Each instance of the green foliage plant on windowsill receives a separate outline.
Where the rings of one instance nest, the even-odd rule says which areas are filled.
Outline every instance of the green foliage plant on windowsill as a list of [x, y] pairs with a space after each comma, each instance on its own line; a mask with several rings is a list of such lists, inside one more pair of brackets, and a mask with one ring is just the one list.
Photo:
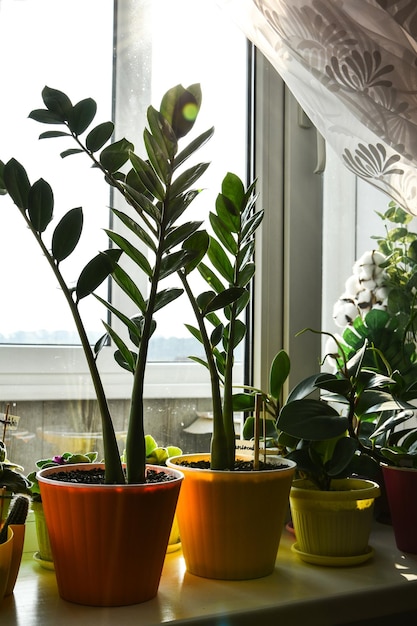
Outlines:
[[349, 361], [344, 359], [342, 354], [342, 362], [334, 373], [321, 372], [313, 375], [302, 381], [292, 390], [280, 412], [276, 425], [279, 432], [278, 443], [286, 452], [286, 456], [296, 462], [299, 474], [309, 478], [320, 490], [327, 490], [331, 488], [332, 479], [356, 475], [374, 480], [380, 475], [378, 454], [374, 451], [367, 438], [362, 437], [360, 427], [367, 420], [374, 421], [377, 416], [388, 411], [398, 412], [412, 408], [410, 404], [392, 395], [390, 388], [394, 383], [393, 379], [365, 366], [366, 361], [376, 353], [382, 359], [382, 354], [365, 342]]
[[[210, 224], [213, 232], [204, 246], [207, 250], [207, 264], [204, 257], [197, 265], [198, 271], [210, 288], [195, 297], [188, 280], [189, 273], [196, 266], [193, 260], [178, 272], [192, 307], [197, 325], [186, 324], [189, 331], [203, 346], [205, 358], [190, 357], [208, 369], [210, 377], [213, 408], [213, 433], [211, 443], [210, 468], [216, 470], [235, 470], [236, 438], [234, 424], [233, 373], [236, 347], [244, 340], [247, 328], [241, 314], [246, 308], [250, 299], [249, 285], [255, 273], [255, 264], [253, 258], [255, 241], [254, 236], [263, 219], [263, 210], [255, 210], [256, 197], [254, 181], [246, 190], [240, 178], [229, 172], [224, 179], [215, 204], [215, 211], [210, 213]], [[195, 245], [192, 235], [184, 244], [188, 249]]]
[[[352, 275], [346, 282], [345, 291], [334, 306], [334, 320], [343, 330], [335, 357], [339, 365], [342, 358], [350, 359], [361, 349], [365, 341], [375, 349], [365, 354], [364, 365], [376, 373], [387, 375], [391, 380], [387, 390], [399, 401], [413, 404], [417, 397], [417, 358], [416, 341], [417, 233], [410, 229], [410, 223], [413, 217], [391, 201], [386, 212], [379, 215], [385, 224], [385, 236], [374, 236], [379, 249], [365, 253], [355, 264]], [[380, 411], [363, 420], [358, 429], [361, 440], [376, 460], [393, 465], [415, 466], [415, 442], [417, 438], [417, 427], [408, 425], [413, 415], [413, 410]]]
[[[66, 283], [61, 269], [66, 259], [74, 252], [82, 233], [83, 215], [81, 207], [69, 210], [56, 226], [50, 238], [45, 234], [53, 219], [54, 199], [50, 185], [42, 178], [32, 184], [24, 167], [15, 158], [0, 164], [0, 189], [11, 197], [46, 258], [56, 278], [74, 319], [95, 389], [102, 423], [105, 464], [105, 479], [108, 484], [145, 483], [146, 452], [143, 425], [143, 407], [144, 380], [149, 342], [155, 329], [154, 314], [181, 295], [181, 288], [160, 288], [160, 282], [165, 278], [204, 255], [205, 249], [180, 247], [201, 225], [199, 221], [179, 222], [200, 190], [193, 185], [207, 169], [208, 163], [193, 164], [187, 170], [182, 167], [213, 134], [213, 129], [208, 129], [180, 150], [179, 142], [193, 129], [201, 104], [200, 85], [193, 85], [185, 89], [181, 86], [174, 87], [163, 96], [159, 112], [151, 105], [147, 113], [148, 128], [144, 129], [143, 142], [147, 156], [146, 161], [136, 153], [133, 143], [124, 138], [109, 143], [115, 129], [112, 122], [105, 122], [91, 128], [96, 112], [96, 102], [89, 97], [73, 105], [69, 97], [61, 91], [47, 87], [43, 89], [42, 96], [45, 108], [33, 110], [29, 117], [40, 123], [61, 127], [41, 134], [41, 139], [68, 138], [74, 145], [61, 152], [62, 158], [83, 153], [102, 174], [105, 180], [133, 211], [134, 217], [113, 207], [112, 212], [124, 225], [140, 246], [112, 230], [106, 231], [114, 247], [95, 256], [82, 271], [74, 288]], [[126, 478], [123, 470], [112, 421], [96, 358], [109, 335], [134, 374], [126, 448]], [[107, 302], [101, 300], [126, 327], [138, 352], [131, 351], [110, 326], [106, 325], [106, 334], [94, 347], [90, 345], [79, 310], [79, 303], [93, 292], [110, 275], [137, 307], [138, 314], [130, 318]], [[126, 254], [146, 277], [150, 294], [142, 294], [133, 278], [128, 275], [118, 262], [122, 253]], [[144, 245], [148, 252], [148, 256], [138, 248]]]

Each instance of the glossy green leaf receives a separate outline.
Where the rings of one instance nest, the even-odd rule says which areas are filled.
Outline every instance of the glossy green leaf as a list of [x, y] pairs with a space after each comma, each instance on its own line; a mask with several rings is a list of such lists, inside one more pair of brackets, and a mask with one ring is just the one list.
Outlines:
[[[247, 411], [254, 410], [255, 406], [255, 399], [256, 393], [237, 393], [233, 395], [233, 411]], [[245, 439], [249, 437], [244, 436]]]
[[75, 104], [70, 113], [68, 120], [69, 129], [77, 136], [83, 133], [91, 124], [96, 114], [97, 108], [96, 102], [91, 98], [87, 98]]
[[359, 446], [357, 440], [351, 437], [346, 436], [339, 439], [336, 444], [331, 458], [328, 462], [326, 469], [329, 476], [334, 477], [340, 476], [349, 466]]
[[227, 289], [213, 298], [211, 300], [204, 311], [205, 316], [208, 313], [218, 310], [230, 305], [234, 302], [241, 296], [243, 291], [242, 288], [236, 287], [231, 288]]
[[193, 200], [200, 194], [201, 190], [199, 189], [192, 189], [194, 190], [187, 191], [182, 195], [175, 197], [170, 196], [169, 205], [169, 210], [167, 216], [167, 226], [173, 226], [177, 221], [180, 216], [186, 211]]
[[242, 241], [246, 241], [247, 239], [252, 237], [261, 224], [264, 216], [264, 211], [258, 211], [245, 225], [242, 231], [241, 238], [242, 236]]
[[201, 260], [205, 255], [209, 245], [209, 237], [206, 231], [197, 231], [185, 240], [182, 248], [188, 252], [195, 252], [186, 262], [184, 266], [184, 270], [187, 275], [189, 273], [198, 266]]
[[192, 222], [188, 222], [176, 227], [170, 229], [167, 234], [164, 241], [164, 250], [168, 250], [182, 243], [193, 233], [201, 226], [202, 222], [200, 221], [194, 221]]
[[83, 150], [74, 148], [75, 149], [69, 149], [64, 151], [60, 153], [61, 158], [65, 158], [72, 155], [79, 154], [83, 153]]
[[145, 229], [137, 222], [128, 215], [118, 210], [113, 208], [112, 210], [113, 214], [117, 216], [126, 227], [133, 233], [142, 241], [146, 244], [146, 246], [156, 253], [156, 246], [153, 239]]
[[207, 169], [209, 165], [208, 163], [200, 163], [186, 170], [182, 173], [172, 182], [171, 189], [171, 193], [174, 197], [186, 191], [202, 176]]
[[223, 324], [220, 324], [216, 327], [215, 327], [211, 334], [210, 339], [211, 345], [216, 346], [219, 344], [222, 339], [224, 330], [224, 328]]
[[83, 226], [83, 212], [81, 207], [78, 207], [71, 210], [62, 217], [55, 229], [52, 238], [52, 245], [51, 249], [53, 258], [59, 263], [60, 262], [71, 254], [77, 245], [81, 235]]
[[159, 206], [155, 205], [145, 194], [138, 192], [133, 188], [127, 186], [126, 189], [128, 198], [131, 198], [131, 203], [139, 214], [142, 211], [150, 217], [152, 218], [152, 220], [160, 224], [162, 220], [161, 210], [160, 210]]
[[174, 158], [178, 148], [178, 144], [177, 139], [170, 125], [155, 107], [149, 106], [147, 112], [147, 118], [150, 130], [151, 133], [163, 152], [167, 161], [172, 161]]
[[179, 250], [163, 257], [160, 266], [160, 279], [165, 278], [182, 268], [187, 258], [187, 253], [183, 250]]
[[165, 93], [160, 106], [160, 112], [170, 124], [178, 140], [185, 136], [192, 128], [198, 115], [202, 98], [200, 84], [194, 84], [185, 89], [182, 85], [178, 85], [169, 90]]
[[136, 305], [140, 311], [144, 314], [146, 310], [146, 304], [145, 299], [142, 294], [136, 283], [127, 273], [124, 269], [118, 265], [114, 268], [113, 275], [113, 279], [116, 283]]
[[52, 219], [54, 206], [54, 198], [52, 188], [45, 180], [41, 178], [30, 188], [28, 196], [28, 216], [35, 230], [39, 233], [43, 233]]
[[3, 161], [0, 160], [0, 195], [4, 195], [8, 193], [7, 192], [4, 181], [4, 169], [5, 165]]
[[185, 326], [188, 330], [200, 343], [202, 342], [202, 338], [201, 333], [199, 329], [191, 325], [187, 324], [185, 324]]
[[94, 346], [93, 349], [94, 354], [97, 356], [101, 351], [108, 343], [109, 341], [109, 337], [108, 333], [104, 333], [97, 341]]
[[110, 230], [105, 229], [105, 231], [111, 240], [140, 267], [145, 273], [149, 277], [151, 277], [153, 272], [152, 268], [146, 256], [128, 240], [120, 234]]
[[279, 399], [281, 395], [284, 384], [288, 378], [291, 368], [289, 356], [285, 350], [280, 350], [275, 356], [270, 367], [269, 378], [269, 388], [271, 395], [275, 398]]
[[133, 373], [134, 373], [136, 365], [136, 355], [132, 352], [130, 350], [122, 339], [107, 323], [103, 322], [104, 325], [110, 337], [117, 347], [120, 354], [128, 369]]
[[45, 109], [36, 109], [31, 111], [28, 117], [38, 122], [48, 124], [52, 124], [54, 125], [59, 124], [63, 124], [65, 123], [61, 115]]
[[283, 406], [277, 422], [277, 427], [287, 433], [297, 438], [313, 441], [318, 441], [335, 438], [341, 435], [348, 429], [348, 422], [347, 417], [340, 416], [336, 410], [329, 405], [319, 400], [311, 399], [305, 399], [303, 400], [295, 400]]
[[42, 98], [44, 103], [48, 110], [60, 117], [64, 122], [70, 118], [73, 108], [71, 101], [67, 95], [62, 91], [45, 86], [42, 92]]
[[255, 273], [255, 264], [253, 263], [248, 263], [243, 267], [245, 268], [241, 269], [238, 275], [238, 281], [239, 286], [244, 287], [246, 287], [252, 279]]
[[105, 169], [112, 173], [117, 171], [119, 169], [129, 160], [130, 154], [134, 149], [134, 145], [126, 139], [122, 139], [116, 142], [115, 142], [104, 148], [100, 154], [100, 162]]
[[240, 215], [236, 210], [234, 206], [226, 197], [221, 194], [218, 194], [215, 205], [216, 212], [218, 216], [225, 225], [228, 231], [232, 233], [238, 233], [240, 229], [241, 224]]
[[86, 138], [86, 146], [89, 151], [93, 153], [96, 152], [102, 148], [112, 136], [114, 130], [114, 126], [113, 122], [109, 121], [101, 124], [91, 130], [88, 134]]
[[105, 252], [101, 252], [97, 255], [85, 266], [80, 275], [76, 287], [76, 291], [77, 301], [89, 295], [114, 271], [115, 265], [122, 251], [112, 249]]
[[209, 216], [209, 220], [215, 234], [219, 240], [228, 251], [231, 255], [236, 255], [238, 251], [238, 246], [236, 241], [232, 234], [227, 230], [226, 226], [222, 220], [215, 214], [210, 212]]
[[164, 307], [179, 297], [183, 292], [183, 290], [178, 288], [170, 288], [161, 291], [157, 293], [155, 305], [155, 311], [157, 311]]
[[238, 213], [240, 212], [239, 209], [243, 204], [245, 196], [245, 191], [243, 183], [240, 178], [236, 175], [230, 172], [228, 172], [222, 181], [222, 185], [221, 189], [222, 195], [226, 197], [234, 206]]
[[151, 164], [158, 176], [165, 184], [167, 184], [171, 175], [170, 168], [169, 158], [164, 144], [161, 146], [149, 131], [145, 128], [144, 136], [145, 149]]
[[16, 159], [12, 158], [4, 166], [3, 174], [4, 184], [10, 197], [20, 210], [27, 210], [28, 199], [30, 188], [30, 183], [25, 169]]
[[139, 177], [146, 190], [154, 197], [162, 202], [165, 197], [165, 191], [163, 186], [152, 168], [148, 163], [132, 152], [130, 155], [130, 161], [135, 171]]
[[207, 253], [211, 263], [215, 269], [219, 272], [221, 276], [225, 279], [232, 285], [234, 281], [234, 273], [233, 268], [231, 262], [229, 258], [219, 243], [213, 238], [211, 238], [209, 248]]
[[205, 264], [201, 262], [197, 268], [199, 272], [206, 282], [218, 293], [224, 292], [225, 287], [211, 268], [210, 268]]
[[213, 136], [214, 132], [214, 126], [200, 135], [186, 146], [175, 158], [174, 163], [174, 171], [180, 166], [192, 155], [199, 149]]
[[56, 138], [67, 136], [71, 137], [71, 134], [67, 132], [63, 131], [49, 131], [42, 133], [39, 135], [39, 139], [43, 139]]

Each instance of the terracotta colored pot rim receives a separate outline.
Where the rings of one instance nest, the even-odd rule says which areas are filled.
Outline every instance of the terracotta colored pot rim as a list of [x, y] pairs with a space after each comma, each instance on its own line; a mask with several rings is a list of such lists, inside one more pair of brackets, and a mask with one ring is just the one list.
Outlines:
[[[83, 463], [79, 464], [66, 464], [47, 468], [40, 470], [36, 475], [39, 482], [57, 485], [57, 484], [70, 485], [75, 488], [103, 489], [126, 488], [136, 489], [139, 487], [147, 487], [149, 483], [137, 484], [124, 484], [120, 485], [110, 484], [101, 484], [77, 483], [62, 480], [58, 481], [48, 478], [51, 475], [61, 472], [71, 472], [72, 470], [83, 469], [105, 468], [103, 463]], [[169, 481], [170, 483], [183, 479], [183, 474], [177, 469], [154, 465], [147, 465], [146, 468], [159, 472], [163, 472], [174, 476], [175, 481]], [[170, 484], [166, 482], [156, 482], [151, 485], [153, 486]]]
[[397, 466], [393, 466], [385, 464], [381, 464], [383, 471], [392, 471], [409, 472], [413, 473], [417, 472], [417, 468], [411, 467]]
[[[188, 454], [171, 457], [166, 461], [167, 467], [174, 469], [179, 467], [181, 472], [194, 472], [199, 473], [204, 472], [208, 472], [224, 474], [225, 473], [238, 476], [253, 475], [257, 470], [241, 470], [234, 472], [227, 470], [216, 470], [200, 468], [196, 468], [185, 466], [181, 466], [181, 462], [184, 461], [192, 462], [201, 460], [210, 461], [210, 453], [196, 453], [194, 454]], [[273, 457], [277, 462], [282, 463], [282, 468], [271, 468], [271, 470], [260, 470], [259, 473], [268, 474], [278, 471], [292, 470], [296, 467], [296, 463], [283, 457]], [[244, 454], [238, 454], [236, 458], [243, 460], [252, 460], [252, 457]]]
[[360, 499], [375, 498], [380, 495], [380, 487], [376, 482], [365, 479], [347, 478], [345, 479], [335, 479], [332, 481], [335, 488], [328, 491], [320, 490], [308, 480], [304, 479], [297, 479], [293, 481], [290, 493], [290, 497], [294, 497], [299, 498], [315, 500], [319, 499], [330, 500]]

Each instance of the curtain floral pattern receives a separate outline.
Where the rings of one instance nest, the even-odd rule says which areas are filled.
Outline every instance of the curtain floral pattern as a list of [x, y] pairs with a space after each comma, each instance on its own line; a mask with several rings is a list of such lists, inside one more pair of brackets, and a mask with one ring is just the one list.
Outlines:
[[231, 15], [248, 37], [274, 66], [317, 128], [352, 172], [383, 190], [408, 211], [417, 214], [417, 0], [217, 0], [219, 5]]

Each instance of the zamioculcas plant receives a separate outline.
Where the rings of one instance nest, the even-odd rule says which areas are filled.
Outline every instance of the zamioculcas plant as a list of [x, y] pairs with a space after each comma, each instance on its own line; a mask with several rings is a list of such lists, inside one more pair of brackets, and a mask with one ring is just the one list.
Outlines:
[[[150, 339], [155, 329], [154, 313], [180, 296], [182, 290], [178, 288], [162, 289], [159, 281], [185, 267], [197, 264], [197, 257], [205, 254], [205, 248], [180, 247], [202, 224], [197, 221], [182, 222], [184, 212], [200, 191], [192, 187], [208, 167], [208, 163], [196, 163], [185, 169], [184, 164], [212, 135], [213, 129], [207, 130], [180, 150], [178, 142], [192, 130], [201, 106], [201, 87], [197, 84], [186, 88], [177, 85], [164, 95], [159, 111], [150, 105], [147, 112], [148, 127], [144, 131], [143, 140], [147, 155], [146, 160], [136, 154], [132, 143], [125, 138], [108, 144], [115, 130], [111, 121], [90, 128], [96, 114], [96, 102], [89, 97], [73, 105], [68, 96], [59, 90], [45, 87], [41, 95], [46, 108], [31, 111], [30, 118], [42, 123], [63, 128], [42, 133], [39, 138], [70, 138], [75, 145], [61, 153], [62, 157], [80, 153], [86, 155], [96, 169], [101, 170], [105, 180], [126, 202], [133, 210], [133, 216], [113, 208], [113, 212], [127, 228], [135, 243], [111, 230], [105, 230], [116, 247], [97, 254], [82, 271], [74, 289], [68, 286], [61, 271], [65, 261], [74, 251], [82, 234], [83, 216], [81, 208], [70, 209], [56, 226], [51, 237], [49, 233], [54, 211], [54, 196], [50, 185], [42, 178], [32, 184], [23, 166], [13, 158], [5, 164], [0, 162], [0, 191], [9, 194], [40, 247], [54, 273], [73, 316], [87, 361], [94, 386], [101, 415], [105, 461], [106, 483], [144, 483], [146, 455], [143, 421], [144, 376]], [[96, 359], [109, 334], [118, 348], [118, 358], [134, 374], [126, 448], [126, 479], [123, 471], [111, 416]], [[137, 315], [131, 318], [104, 301], [111, 312], [125, 324], [138, 352], [129, 350], [125, 342], [106, 324], [106, 334], [94, 347], [90, 345], [79, 310], [80, 301], [90, 295], [110, 275], [137, 306]], [[146, 276], [149, 287], [149, 294], [141, 293], [136, 283], [118, 263], [121, 253], [126, 254]]]
[[[211, 469], [233, 470], [235, 465], [235, 440], [233, 394], [233, 368], [236, 348], [246, 335], [246, 325], [240, 316], [249, 302], [250, 294], [248, 286], [255, 273], [255, 265], [253, 260], [254, 244], [254, 233], [261, 223], [264, 211], [255, 211], [255, 182], [246, 189], [238, 176], [228, 172], [222, 183], [222, 188], [215, 205], [215, 212], [210, 213], [210, 223], [214, 234], [209, 237], [208, 256], [210, 266], [201, 261], [196, 267], [211, 289], [195, 297], [188, 282], [188, 273], [196, 264], [192, 262], [179, 271], [185, 290], [190, 300], [198, 326], [188, 324], [187, 328], [203, 345], [206, 359], [191, 357], [208, 368], [210, 374], [213, 409], [213, 433], [211, 445]], [[199, 247], [194, 242], [202, 236], [197, 234], [183, 245], [187, 248]]]

